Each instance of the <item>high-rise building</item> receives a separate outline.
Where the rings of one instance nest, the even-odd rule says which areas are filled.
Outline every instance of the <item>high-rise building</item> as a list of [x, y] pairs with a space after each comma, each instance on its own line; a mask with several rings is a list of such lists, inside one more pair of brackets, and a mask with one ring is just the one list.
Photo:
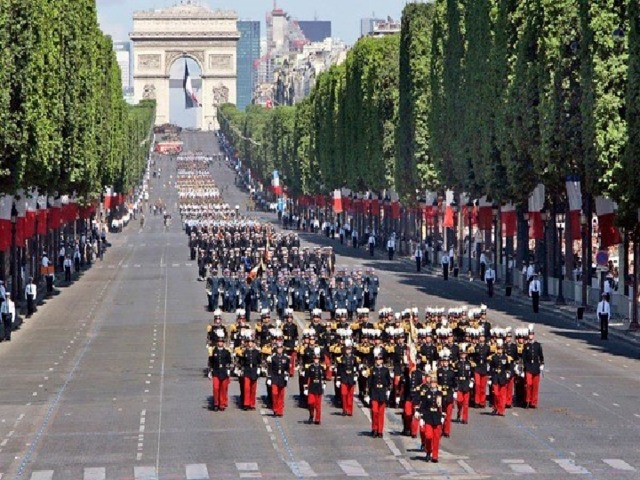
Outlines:
[[237, 109], [244, 110], [252, 101], [258, 80], [258, 71], [260, 60], [261, 50], [260, 25], [260, 21], [237, 21], [237, 28], [240, 33], [240, 37], [237, 47]]
[[123, 92], [128, 93], [131, 91], [133, 83], [132, 80], [132, 51], [130, 42], [114, 42], [114, 49], [116, 53], [117, 62], [121, 71], [121, 77]]
[[371, 33], [372, 33], [374, 29], [374, 25], [379, 22], [383, 22], [384, 20], [385, 19], [373, 18], [364, 18], [362, 19], [361, 20], [361, 36], [367, 36]]
[[326, 38], [330, 38], [332, 35], [332, 28], [331, 21], [324, 21], [315, 20], [311, 21], [298, 21], [298, 24], [307, 40], [311, 42], [323, 42]]

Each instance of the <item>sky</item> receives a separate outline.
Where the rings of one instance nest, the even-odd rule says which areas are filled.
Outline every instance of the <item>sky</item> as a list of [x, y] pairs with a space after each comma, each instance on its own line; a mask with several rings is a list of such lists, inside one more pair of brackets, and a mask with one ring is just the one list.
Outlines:
[[[354, 44], [360, 34], [360, 19], [374, 15], [379, 18], [390, 16], [395, 19], [399, 19], [403, 8], [408, 0], [277, 0], [277, 5], [297, 20], [328, 20], [332, 21], [333, 36], [337, 37], [349, 44]], [[134, 11], [163, 8], [175, 5], [180, 0], [97, 0], [98, 14], [102, 29], [116, 41], [128, 40], [128, 35], [132, 27], [132, 15]], [[264, 22], [266, 11], [273, 9], [273, 0], [201, 0], [201, 3], [214, 9], [235, 10], [241, 20], [261, 20], [263, 24], [262, 31], [264, 36]]]

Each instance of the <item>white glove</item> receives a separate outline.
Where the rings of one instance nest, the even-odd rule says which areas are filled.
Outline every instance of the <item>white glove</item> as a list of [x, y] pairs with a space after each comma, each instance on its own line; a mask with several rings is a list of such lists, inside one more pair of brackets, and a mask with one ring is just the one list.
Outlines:
[[266, 384], [267, 386], [271, 386], [272, 382], [272, 381], [270, 378], [266, 380]]
[[285, 375], [284, 377], [286, 383], [287, 382], [289, 381], [289, 375]]
[[305, 386], [303, 390], [305, 396], [308, 396], [308, 386]]
[[369, 373], [368, 369], [364, 369], [366, 370], [363, 370], [362, 375], [364, 378], [368, 378], [369, 374]]
[[390, 396], [390, 391], [386, 391], [386, 397], [388, 401]]
[[211, 371], [209, 371], [208, 376], [209, 379], [212, 379], [213, 376]]
[[414, 414], [414, 418], [419, 419], [420, 419], [420, 415], [421, 416], [419, 411], [416, 411]]
[[445, 423], [445, 419], [446, 415], [443, 415], [441, 422], [443, 424]]
[[272, 361], [272, 357], [273, 356], [269, 355], [266, 360], [266, 361], [270, 363]]
[[326, 382], [323, 382], [322, 385], [323, 392], [325, 391], [326, 387]]
[[541, 365], [540, 367], [540, 371], [543, 372], [544, 372], [544, 365]]
[[305, 377], [305, 373], [304, 370], [301, 370], [300, 372], [300, 376], [303, 377]]
[[340, 381], [336, 381], [336, 388], [339, 388], [337, 389], [341, 388], [341, 383]]
[[395, 374], [392, 370], [390, 373], [390, 377], [393, 379], [395, 376]]
[[231, 376], [231, 370], [229, 369], [227, 369], [227, 376]]
[[365, 403], [368, 403], [366, 404], [370, 403], [370, 398], [367, 394], [364, 398]]
[[488, 386], [491, 386], [492, 382], [491, 380], [488, 380], [487, 383]]
[[354, 376], [354, 382], [357, 382], [358, 380], [358, 376], [356, 373]]
[[453, 399], [456, 400], [457, 396], [457, 392], [454, 392], [453, 395]]
[[259, 366], [257, 369], [257, 375], [260, 375], [261, 373], [261, 369]]
[[425, 421], [422, 419], [420, 419], [419, 423], [420, 427], [424, 427], [425, 425]]
[[470, 381], [469, 383], [469, 387], [472, 388], [474, 387], [474, 381]]

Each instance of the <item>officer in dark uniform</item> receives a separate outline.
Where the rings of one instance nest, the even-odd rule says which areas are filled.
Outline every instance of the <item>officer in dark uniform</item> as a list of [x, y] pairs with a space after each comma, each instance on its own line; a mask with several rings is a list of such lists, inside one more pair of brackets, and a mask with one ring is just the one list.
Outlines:
[[527, 343], [525, 344], [522, 356], [522, 360], [525, 377], [525, 408], [537, 408], [540, 377], [544, 369], [544, 357], [541, 344], [535, 340], [534, 328], [533, 324], [529, 324], [529, 338]]
[[457, 386], [456, 398], [457, 408], [457, 421], [463, 424], [468, 424], [468, 414], [470, 398], [470, 394], [474, 386], [473, 369], [471, 363], [467, 358], [467, 352], [468, 344], [462, 343], [459, 349], [459, 359], [454, 368]]
[[504, 352], [503, 340], [499, 338], [496, 344], [496, 353], [491, 356], [489, 361], [489, 365], [491, 377], [491, 383], [493, 402], [493, 415], [505, 416], [506, 410], [506, 390], [512, 375], [513, 359]]
[[443, 425], [443, 435], [448, 438], [451, 432], [451, 422], [453, 414], [453, 403], [457, 396], [457, 383], [454, 370], [450, 366], [450, 351], [445, 347], [440, 352], [440, 367], [437, 372], [438, 383], [442, 396], [442, 409], [445, 416], [445, 421]]
[[375, 438], [383, 438], [385, 414], [385, 408], [388, 403], [392, 387], [392, 381], [389, 369], [383, 364], [384, 360], [383, 348], [377, 347], [374, 351], [374, 357], [375, 365], [371, 370], [368, 379], [368, 398], [365, 399], [366, 403], [370, 403], [372, 427], [372, 436]]
[[426, 379], [422, 369], [414, 367], [407, 369], [402, 379], [403, 405], [403, 434], [416, 438], [418, 432], [419, 426], [418, 420], [415, 416], [416, 410], [419, 406], [419, 390]]
[[297, 353], [296, 350], [296, 346], [298, 342], [299, 335], [297, 326], [293, 320], [293, 310], [287, 309], [285, 312], [285, 322], [282, 327], [285, 354], [289, 355], [290, 361], [290, 367], [289, 376], [293, 376]]
[[442, 432], [442, 424], [444, 420], [442, 409], [443, 400], [441, 392], [438, 387], [437, 373], [433, 372], [429, 379], [429, 383], [423, 386], [420, 390], [420, 406], [417, 413], [420, 419], [421, 435], [423, 446], [426, 452], [426, 461], [430, 461], [434, 463], [438, 463], [439, 453], [439, 445]]
[[473, 351], [471, 354], [471, 361], [474, 368], [474, 383], [475, 387], [474, 394], [474, 406], [477, 408], [486, 408], [486, 392], [488, 377], [488, 359], [490, 352], [490, 347], [485, 341], [485, 336], [483, 331], [479, 332], [477, 329], [474, 333], [479, 334], [479, 342], [473, 347]]
[[344, 343], [343, 354], [336, 359], [337, 369], [336, 387], [339, 391], [341, 399], [342, 411], [343, 416], [353, 416], [353, 399], [358, 376], [358, 362], [356, 357], [353, 353], [353, 344], [351, 339], [346, 339]]
[[315, 346], [313, 353], [313, 361], [306, 370], [305, 375], [306, 382], [305, 389], [305, 393], [308, 397], [307, 404], [308, 402], [309, 415], [308, 424], [313, 423], [317, 425], [321, 425], [322, 403], [322, 399], [326, 383], [326, 366], [321, 363], [322, 354], [322, 350], [319, 346]]
[[272, 393], [272, 408], [275, 417], [282, 417], [284, 412], [285, 390], [288, 383], [290, 367], [290, 359], [284, 352], [284, 344], [281, 342], [276, 342], [276, 353], [271, 358], [269, 365], [269, 376], [267, 380], [267, 387], [271, 389]]
[[243, 410], [255, 410], [256, 406], [256, 400], [257, 382], [261, 372], [261, 351], [256, 347], [254, 338], [252, 336], [248, 338], [248, 346], [243, 352], [240, 362], [240, 366], [242, 370], [243, 392]]
[[213, 411], [224, 411], [228, 405], [228, 389], [230, 378], [232, 363], [232, 357], [231, 353], [225, 346], [225, 333], [220, 329], [215, 332], [217, 344], [215, 347], [209, 347], [209, 367], [212, 380], [213, 394]]

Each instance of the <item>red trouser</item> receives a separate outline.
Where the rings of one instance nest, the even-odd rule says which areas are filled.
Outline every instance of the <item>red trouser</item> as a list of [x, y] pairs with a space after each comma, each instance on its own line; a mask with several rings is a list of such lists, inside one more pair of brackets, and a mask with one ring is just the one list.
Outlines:
[[343, 411], [349, 415], [353, 415], [353, 400], [355, 389], [355, 385], [347, 385], [341, 382], [340, 391]]
[[322, 394], [317, 394], [309, 393], [307, 403], [308, 401], [308, 407], [311, 419], [315, 422], [321, 422], [322, 404]]
[[486, 405], [486, 393], [487, 381], [488, 375], [482, 375], [478, 373], [474, 373], [475, 392], [474, 401], [475, 405], [483, 407]]
[[252, 380], [247, 377], [243, 377], [243, 385], [244, 383], [243, 392], [244, 392], [243, 399], [243, 406], [249, 408], [255, 408], [256, 404], [256, 400], [257, 380]]
[[507, 385], [501, 385], [497, 383], [493, 383], [492, 386], [493, 403], [493, 407], [494, 411], [501, 415], [505, 415], [506, 403], [506, 393]]
[[[403, 387], [400, 382], [401, 378], [401, 376], [399, 375], [395, 375], [393, 379], [393, 394], [396, 398], [400, 399], [402, 396], [402, 391]], [[401, 405], [396, 405], [397, 408]], [[395, 399], [393, 399], [393, 402], [395, 402]]]
[[458, 391], [457, 393], [456, 400], [457, 404], [458, 412], [457, 416], [464, 422], [468, 422], [468, 416], [470, 396], [470, 392], [466, 392]]
[[371, 400], [371, 411], [372, 431], [377, 433], [382, 434], [384, 430], [385, 411], [386, 403], [384, 402], [380, 402], [375, 400]]
[[450, 436], [453, 411], [453, 401], [444, 405], [444, 411], [446, 414], [443, 431], [444, 435], [445, 434]]
[[507, 407], [511, 407], [513, 403], [513, 398], [515, 382], [515, 377], [511, 376], [506, 386], [505, 402]]
[[411, 400], [405, 400], [403, 407], [403, 423], [405, 431], [410, 431], [411, 436], [414, 437], [417, 435], [419, 427], [419, 420], [414, 417], [415, 411], [415, 406]]
[[230, 379], [228, 377], [223, 379], [214, 376], [212, 380], [213, 390], [213, 394], [214, 406], [223, 409], [228, 406], [228, 388]]
[[329, 355], [325, 355], [324, 362], [324, 363], [326, 367], [326, 380], [332, 380], [333, 378], [333, 373], [331, 367], [331, 359]]
[[275, 415], [282, 416], [284, 411], [285, 391], [285, 387], [283, 386], [271, 385], [272, 399], [272, 408]]
[[443, 425], [439, 424], [435, 426], [429, 424], [425, 424], [421, 430], [421, 435], [423, 440], [424, 448], [427, 454], [430, 454], [433, 459], [437, 460], [439, 455], [439, 446], [440, 440], [442, 433], [442, 426]]
[[531, 406], [536, 407], [538, 402], [538, 395], [540, 376], [539, 374], [533, 374], [529, 372], [525, 372], [525, 402]]

